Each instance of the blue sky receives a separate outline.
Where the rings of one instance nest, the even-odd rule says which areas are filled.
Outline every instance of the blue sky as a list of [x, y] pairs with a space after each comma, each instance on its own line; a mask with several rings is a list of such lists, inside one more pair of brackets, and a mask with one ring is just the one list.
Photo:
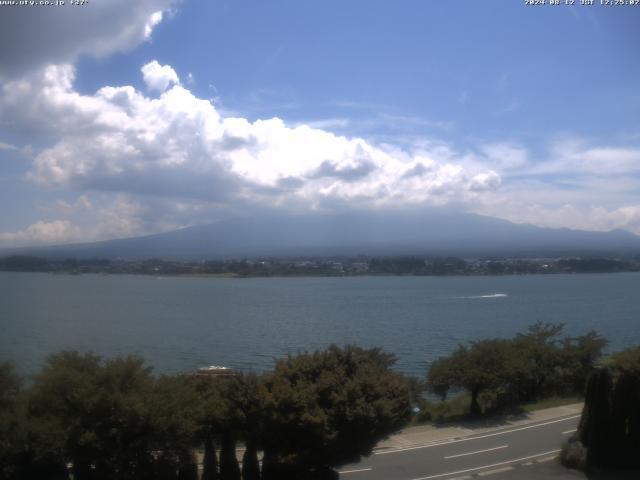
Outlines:
[[16, 47], [0, 53], [0, 177], [0, 246], [103, 239], [150, 233], [268, 209], [292, 211], [443, 206], [544, 226], [606, 230], [621, 228], [640, 233], [640, 58], [636, 51], [640, 36], [640, 6], [526, 6], [523, 1], [316, 1], [159, 0], [95, 2], [83, 7], [0, 7], [0, 41]]

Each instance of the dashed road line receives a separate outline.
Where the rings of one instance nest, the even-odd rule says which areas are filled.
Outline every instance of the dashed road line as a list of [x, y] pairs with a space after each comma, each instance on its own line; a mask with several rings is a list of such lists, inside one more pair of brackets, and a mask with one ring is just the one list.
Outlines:
[[457, 454], [455, 455], [445, 456], [444, 459], [449, 459], [456, 458], [464, 456], [472, 455], [496, 450], [503, 449], [508, 447], [508, 445], [502, 445], [500, 446], [486, 449], [465, 453]]
[[505, 461], [492, 464], [456, 471], [422, 477], [415, 478], [411, 480], [427, 480], [465, 473], [471, 472], [479, 470], [483, 470], [519, 462], [532, 459], [534, 458], [547, 456], [553, 454], [557, 453], [561, 450], [552, 450], [554, 451], [543, 452], [538, 454]]
[[547, 457], [537, 459], [536, 462], [537, 463], [543, 463], [555, 460], [556, 459], [556, 455], [552, 455]]
[[504, 431], [501, 431], [483, 435], [461, 438], [442, 442], [397, 449], [377, 452], [373, 455], [382, 455], [414, 450], [426, 448], [430, 448], [450, 444], [487, 438], [499, 435], [503, 435], [528, 429], [535, 428], [570, 420], [580, 417], [582, 415], [575, 415], [545, 422], [512, 429]]
[[371, 469], [373, 468], [364, 468], [363, 469], [359, 469], [340, 471], [337, 473], [341, 474], [359, 473], [373, 470]]
[[505, 466], [507, 467], [503, 467], [486, 471], [481, 472], [477, 474], [479, 477], [496, 474], [504, 472], [513, 470], [515, 468], [512, 466]]

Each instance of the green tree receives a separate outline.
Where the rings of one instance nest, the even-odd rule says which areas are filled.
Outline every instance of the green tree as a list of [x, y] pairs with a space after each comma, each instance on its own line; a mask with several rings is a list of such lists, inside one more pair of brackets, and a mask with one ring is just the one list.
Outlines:
[[619, 372], [640, 373], [640, 346], [636, 346], [613, 354], [607, 359], [607, 364]]
[[266, 381], [267, 389], [265, 431], [269, 433], [264, 438], [263, 478], [300, 478], [305, 475], [326, 475], [331, 467], [354, 461], [371, 452], [377, 442], [403, 426], [410, 416], [410, 404], [407, 383], [402, 376], [391, 371], [395, 357], [378, 349], [365, 350], [354, 346], [339, 347], [331, 346], [325, 351], [302, 354], [277, 362], [274, 372]]
[[150, 368], [145, 366], [143, 360], [137, 357], [118, 358], [104, 362], [98, 357], [89, 353], [63, 352], [48, 358], [42, 371], [36, 376], [29, 398], [29, 418], [37, 427], [36, 435], [44, 442], [61, 447], [65, 460], [72, 463], [74, 478], [79, 480], [101, 478], [143, 478], [149, 475], [152, 445], [156, 436], [148, 404], [148, 400], [152, 393], [153, 380]]
[[15, 372], [13, 364], [6, 362], [0, 364], [0, 479], [7, 479], [14, 478], [19, 472], [19, 465], [20, 457], [24, 455], [25, 433], [23, 429], [24, 423], [18, 403], [21, 390], [21, 380]]
[[611, 356], [607, 363], [614, 373], [614, 385], [612, 401], [611, 424], [612, 442], [617, 454], [615, 460], [617, 465], [640, 468], [640, 346], [621, 351]]
[[516, 335], [514, 341], [515, 351], [522, 356], [525, 367], [518, 380], [519, 398], [526, 401], [544, 397], [548, 385], [559, 385], [560, 368], [563, 363], [560, 335], [565, 327], [561, 324], [538, 322], [528, 328], [526, 333]]
[[146, 397], [146, 406], [149, 413], [152, 430], [151, 447], [153, 451], [162, 452], [163, 456], [163, 461], [167, 466], [171, 463], [171, 468], [174, 473], [173, 478], [177, 469], [179, 478], [188, 478], [193, 467], [193, 450], [200, 445], [198, 434], [200, 430], [200, 420], [202, 405], [202, 400], [195, 387], [193, 380], [185, 376], [162, 376], [155, 381], [153, 386]]
[[213, 435], [209, 433], [205, 436], [204, 443], [203, 470], [201, 480], [216, 480], [219, 478], [217, 464], [215, 444], [213, 439]]
[[240, 470], [236, 456], [236, 444], [233, 431], [231, 429], [227, 429], [222, 435], [220, 455], [220, 480], [241, 480], [241, 475]]
[[460, 345], [452, 355], [438, 359], [432, 363], [427, 375], [427, 384], [429, 389], [444, 399], [451, 389], [463, 389], [469, 392], [471, 396], [469, 411], [470, 415], [479, 415], [482, 411], [479, 401], [480, 394], [488, 390], [499, 391], [509, 390], [513, 378], [517, 376], [516, 369], [517, 365], [514, 359], [514, 351], [511, 341], [496, 339], [472, 342], [469, 347]]
[[595, 369], [602, 356], [603, 349], [607, 344], [607, 340], [594, 331], [591, 331], [584, 335], [571, 338], [565, 338], [562, 343], [562, 349], [560, 367], [562, 373], [561, 384], [565, 386], [567, 393], [580, 393], [584, 392], [586, 382], [588, 377]]
[[602, 466], [607, 464], [611, 454], [611, 400], [612, 380], [610, 372], [607, 368], [602, 368], [593, 372], [588, 379], [585, 398], [585, 403], [578, 430], [580, 440], [587, 449], [587, 462], [592, 465]]
[[[243, 456], [242, 480], [258, 480], [260, 476], [259, 462], [257, 457], [258, 449], [265, 434], [264, 428], [266, 391], [263, 377], [253, 374], [239, 374], [228, 379], [225, 385], [226, 389], [225, 396], [228, 400], [228, 416], [232, 422], [228, 426], [245, 444], [245, 452]], [[232, 470], [236, 468], [231, 465]]]

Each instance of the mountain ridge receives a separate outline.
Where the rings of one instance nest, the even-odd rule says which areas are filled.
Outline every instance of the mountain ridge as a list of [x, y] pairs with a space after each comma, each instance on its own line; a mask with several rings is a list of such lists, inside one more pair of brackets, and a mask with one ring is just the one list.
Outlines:
[[430, 211], [426, 212], [388, 212], [354, 212], [335, 214], [278, 215], [266, 214], [234, 218], [151, 235], [92, 242], [40, 247], [28, 247], [0, 250], [0, 256], [20, 254], [59, 258], [63, 257], [140, 259], [152, 257], [190, 259], [271, 256], [391, 255], [412, 254], [471, 256], [553, 256], [587, 254], [640, 254], [640, 236], [621, 229], [605, 232], [543, 228], [528, 224], [517, 224], [502, 219], [474, 214]]

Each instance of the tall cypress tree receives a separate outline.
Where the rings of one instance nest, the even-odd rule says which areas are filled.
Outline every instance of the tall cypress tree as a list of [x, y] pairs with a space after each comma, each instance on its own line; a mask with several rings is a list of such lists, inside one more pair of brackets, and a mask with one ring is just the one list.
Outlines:
[[241, 480], [241, 474], [236, 456], [235, 445], [235, 441], [231, 431], [229, 429], [223, 434], [220, 455], [220, 480]]
[[257, 456], [257, 449], [253, 441], [248, 440], [246, 443], [246, 448], [245, 452], [243, 456], [242, 465], [242, 480], [260, 480], [260, 473], [259, 464]]
[[178, 467], [178, 473], [177, 480], [198, 480], [198, 473], [196, 460], [193, 454], [189, 452], [190, 453], [184, 453], [180, 455]]
[[611, 390], [612, 382], [610, 370], [601, 367], [590, 375], [587, 385], [584, 408], [579, 428], [580, 439], [587, 448], [587, 463], [596, 466], [604, 466], [611, 462]]
[[215, 448], [215, 444], [211, 433], [207, 433], [204, 446], [203, 471], [202, 475], [201, 480], [218, 480], [219, 478], [218, 474], [216, 452]]
[[613, 453], [616, 457], [616, 463], [619, 465], [627, 464], [630, 459], [629, 428], [629, 420], [634, 408], [633, 401], [635, 400], [633, 394], [634, 382], [630, 375], [623, 373], [618, 377], [613, 390], [611, 424], [611, 437]]

